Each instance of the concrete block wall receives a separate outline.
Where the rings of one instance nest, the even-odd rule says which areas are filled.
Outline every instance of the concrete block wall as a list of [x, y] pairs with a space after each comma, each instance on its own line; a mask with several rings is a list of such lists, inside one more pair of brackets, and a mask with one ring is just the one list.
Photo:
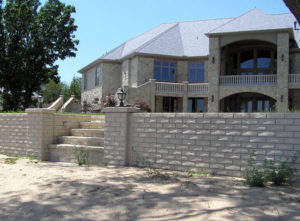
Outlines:
[[[281, 156], [289, 157], [294, 155], [296, 151], [300, 151], [300, 114], [295, 113], [280, 114], [282, 113], [207, 113], [203, 114], [171, 113], [123, 113], [123, 115], [119, 113], [115, 118], [116, 113], [107, 113], [105, 132], [105, 147], [104, 159], [108, 153], [112, 161], [118, 160], [118, 165], [122, 165], [124, 157], [123, 146], [127, 141], [129, 162], [130, 165], [147, 166], [158, 168], [185, 171], [191, 170], [208, 172], [217, 174], [235, 176], [241, 176], [243, 171], [247, 165], [250, 154], [255, 151], [257, 155], [257, 163], [262, 164], [265, 159], [277, 159]], [[125, 116], [130, 127], [127, 131], [127, 135], [128, 141], [124, 140], [126, 125]], [[298, 170], [296, 176], [300, 177], [300, 159], [298, 159], [296, 166]]]
[[28, 154], [27, 142], [28, 132], [28, 115], [26, 114], [0, 114], [0, 153], [2, 154], [6, 154], [12, 156], [24, 156]]

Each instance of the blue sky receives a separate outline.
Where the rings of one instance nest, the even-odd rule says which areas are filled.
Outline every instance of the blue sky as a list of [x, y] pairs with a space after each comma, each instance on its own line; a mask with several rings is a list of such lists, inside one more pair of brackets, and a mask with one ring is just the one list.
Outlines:
[[282, 0], [62, 0], [63, 2], [76, 6], [76, 13], [73, 17], [75, 18], [78, 29], [75, 35], [80, 42], [78, 46], [77, 56], [74, 58], [68, 58], [62, 61], [56, 62], [59, 66], [59, 73], [62, 82], [70, 83], [73, 76], [81, 76], [76, 72], [83, 67], [124, 42], [162, 23], [178, 21], [201, 20], [207, 19], [236, 17], [256, 7], [270, 14], [285, 13], [290, 12]]

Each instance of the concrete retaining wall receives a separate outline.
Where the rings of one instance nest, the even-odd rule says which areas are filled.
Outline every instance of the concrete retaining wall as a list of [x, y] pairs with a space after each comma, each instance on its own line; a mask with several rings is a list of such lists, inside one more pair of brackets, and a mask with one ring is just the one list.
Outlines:
[[[225, 175], [240, 176], [246, 165], [252, 151], [256, 151], [257, 155], [257, 162], [261, 164], [267, 159], [277, 159], [281, 156], [289, 157], [294, 155], [296, 151], [300, 151], [300, 114], [260, 113], [255, 114], [231, 113], [220, 113], [194, 114], [176, 113], [172, 114], [158, 113], [119, 113], [106, 113], [105, 142], [105, 153], [104, 157], [107, 163], [119, 165], [126, 164], [184, 171], [195, 170]], [[297, 166], [298, 171], [296, 175], [300, 177], [300, 158], [295, 166]], [[130, 158], [126, 161], [126, 156]], [[124, 152], [127, 148], [128, 152]]]

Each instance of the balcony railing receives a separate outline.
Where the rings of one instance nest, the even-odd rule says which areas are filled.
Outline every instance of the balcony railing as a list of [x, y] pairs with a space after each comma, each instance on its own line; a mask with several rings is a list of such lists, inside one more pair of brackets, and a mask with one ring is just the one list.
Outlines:
[[160, 82], [155, 82], [156, 92], [156, 93], [165, 94], [173, 94], [182, 95], [185, 93], [185, 89], [188, 94], [197, 95], [204, 95], [204, 96], [208, 94], [208, 83], [180, 83]]
[[188, 93], [191, 94], [207, 94], [208, 92], [208, 83], [192, 83], [194, 84], [189, 84], [188, 87]]
[[170, 93], [183, 94], [184, 92], [184, 85], [181, 83], [177, 83], [161, 82], [156, 82], [156, 92], [163, 93]]
[[300, 84], [300, 74], [289, 74], [288, 80], [289, 82], [289, 84]]
[[223, 86], [241, 86], [262, 85], [273, 85], [277, 83], [277, 76], [275, 75], [231, 75], [229, 76], [220, 76], [220, 80], [219, 84]]

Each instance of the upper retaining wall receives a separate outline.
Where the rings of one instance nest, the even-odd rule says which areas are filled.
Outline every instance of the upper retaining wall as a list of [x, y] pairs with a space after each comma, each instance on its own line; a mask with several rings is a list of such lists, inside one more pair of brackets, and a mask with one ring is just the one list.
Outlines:
[[[106, 113], [105, 142], [105, 152], [110, 153], [104, 156], [108, 164], [123, 164], [123, 156], [127, 156], [122, 151], [122, 145], [127, 145], [130, 152], [126, 154], [130, 156], [128, 164], [133, 165], [150, 166], [150, 167], [185, 171], [194, 170], [226, 175], [239, 176], [247, 164], [250, 155], [252, 151], [256, 151], [257, 155], [257, 161], [262, 164], [265, 159], [276, 159], [280, 156], [293, 156], [296, 151], [300, 151], [300, 114], [261, 113], [250, 114], [236, 113], [208, 113], [204, 114], [170, 113], [129, 113], [127, 117], [127, 124], [124, 120], [126, 113]], [[296, 175], [300, 177], [300, 160], [299, 158], [296, 165], [298, 170]], [[129, 128], [127, 132], [123, 130]]]

